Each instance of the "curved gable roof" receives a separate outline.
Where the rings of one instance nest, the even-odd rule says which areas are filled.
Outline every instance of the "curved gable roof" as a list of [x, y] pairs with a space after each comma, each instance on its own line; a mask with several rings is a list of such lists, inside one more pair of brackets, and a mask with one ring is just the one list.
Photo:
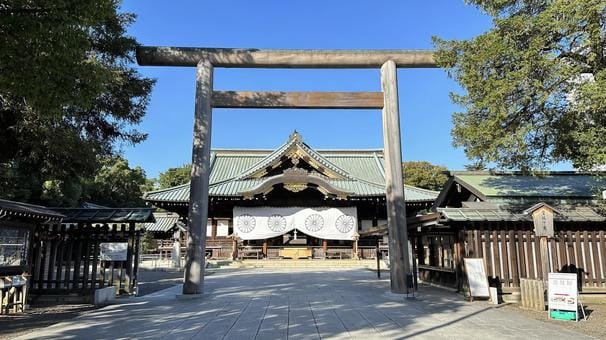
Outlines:
[[[344, 179], [351, 178], [348, 172], [342, 169], [334, 164], [303, 142], [301, 137], [296, 131], [290, 136], [288, 141], [266, 157], [255, 164], [238, 176], [238, 179], [247, 179], [258, 178], [264, 175], [267, 168], [275, 167], [280, 164], [282, 158], [295, 155], [297, 157], [303, 158], [307, 157], [306, 161], [319, 172], [333, 178]], [[324, 168], [322, 170], [318, 169], [320, 167]]]
[[[333, 176], [325, 178], [326, 186], [352, 197], [381, 197], [385, 195], [385, 180], [383, 150], [314, 150], [302, 141], [299, 134], [294, 133], [287, 142], [275, 150], [234, 150], [216, 149], [212, 151], [209, 191], [210, 196], [239, 197], [244, 197], [246, 193], [257, 188], [267, 181], [268, 177], [260, 177], [267, 167], [279, 164], [280, 160], [295, 148], [304, 153], [324, 169], [330, 170]], [[152, 202], [162, 202], [187, 203], [189, 199], [189, 183], [169, 188], [145, 193], [143, 199]], [[434, 201], [438, 194], [437, 192], [405, 185], [405, 196], [407, 202], [429, 202]]]

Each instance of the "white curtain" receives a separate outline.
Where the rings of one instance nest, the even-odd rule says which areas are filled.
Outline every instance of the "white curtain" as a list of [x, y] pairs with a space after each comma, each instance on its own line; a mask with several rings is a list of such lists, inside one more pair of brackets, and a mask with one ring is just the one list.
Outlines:
[[243, 240], [253, 240], [270, 238], [282, 235], [294, 229], [298, 230], [308, 235], [322, 239], [339, 240], [353, 240], [357, 234], [358, 229], [357, 220], [357, 207], [343, 207], [339, 208], [329, 207], [316, 207], [312, 208], [304, 207], [233, 207], [234, 233]]

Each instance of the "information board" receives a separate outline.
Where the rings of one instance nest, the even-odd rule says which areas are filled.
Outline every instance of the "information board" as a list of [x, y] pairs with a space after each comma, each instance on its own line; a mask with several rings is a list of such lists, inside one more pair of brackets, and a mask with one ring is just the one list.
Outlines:
[[100, 259], [103, 261], [126, 261], [127, 257], [127, 253], [128, 243], [126, 242], [113, 242], [109, 243], [100, 243]]
[[489, 285], [485, 269], [484, 264], [483, 258], [464, 258], [465, 269], [469, 284], [470, 292], [471, 297], [490, 297]]
[[548, 302], [549, 310], [555, 310], [571, 312], [575, 312], [575, 319], [579, 319], [576, 314], [578, 311], [578, 298], [577, 273], [548, 273]]

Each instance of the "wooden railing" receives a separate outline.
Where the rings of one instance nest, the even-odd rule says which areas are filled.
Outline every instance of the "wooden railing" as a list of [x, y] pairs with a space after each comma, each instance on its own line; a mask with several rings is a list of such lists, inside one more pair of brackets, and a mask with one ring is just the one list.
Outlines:
[[376, 259], [376, 247], [363, 246], [359, 246], [361, 247], [358, 247], [358, 252], [360, 259]]

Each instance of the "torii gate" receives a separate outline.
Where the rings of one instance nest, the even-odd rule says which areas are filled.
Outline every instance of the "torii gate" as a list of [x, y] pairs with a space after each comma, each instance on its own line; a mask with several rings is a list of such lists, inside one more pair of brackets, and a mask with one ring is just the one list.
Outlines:
[[[188, 225], [187, 258], [184, 277], [183, 294], [203, 294], [205, 240], [208, 212], [208, 188], [209, 182], [212, 108], [254, 108], [361, 109], [382, 109], [386, 188], [386, 197], [388, 224], [391, 292], [400, 294], [407, 293], [406, 275], [411, 272], [408, 253], [408, 242], [402, 170], [397, 73], [397, 68], [437, 68], [431, 51], [388, 50], [278, 50], [210, 48], [160, 47], [147, 46], [136, 49], [137, 62], [142, 66], [175, 66], [196, 67], [196, 90], [194, 130]], [[382, 92], [259, 92], [213, 91], [213, 67], [238, 68], [380, 68]]]

